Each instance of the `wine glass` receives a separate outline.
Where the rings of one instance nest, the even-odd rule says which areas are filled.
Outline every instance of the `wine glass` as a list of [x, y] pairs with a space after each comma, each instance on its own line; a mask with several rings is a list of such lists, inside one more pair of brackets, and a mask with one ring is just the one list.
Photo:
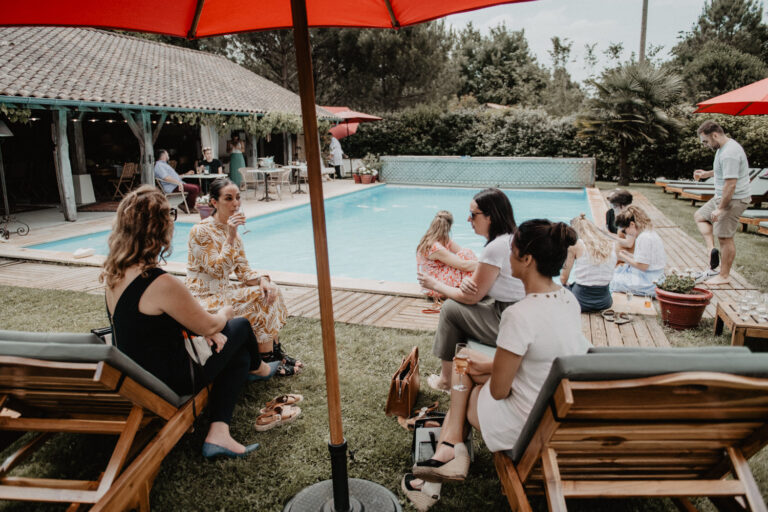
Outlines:
[[[243, 224], [243, 229], [241, 233], [243, 236], [251, 231], [245, 226], [247, 225]], [[245, 216], [244, 211], [242, 206], [240, 206], [237, 213], [242, 215]]]
[[[454, 365], [455, 371], [459, 376], [463, 376], [467, 374], [469, 362], [469, 356], [464, 349], [468, 348], [466, 343], [457, 343], [455, 350]], [[457, 391], [465, 391], [469, 388], [462, 383], [460, 377], [459, 383], [453, 386], [453, 389]]]
[[633, 292], [629, 290], [628, 289], [625, 293], [626, 296], [627, 306], [629, 308], [631, 307], [631, 303], [633, 298]]
[[740, 316], [741, 320], [745, 322], [750, 320], [750, 313], [752, 309], [749, 297], [741, 297], [739, 301], [739, 308]]

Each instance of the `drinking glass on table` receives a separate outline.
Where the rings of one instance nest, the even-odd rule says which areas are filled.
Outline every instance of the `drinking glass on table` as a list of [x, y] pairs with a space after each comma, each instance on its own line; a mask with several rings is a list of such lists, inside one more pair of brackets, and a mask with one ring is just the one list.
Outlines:
[[[463, 350], [467, 348], [467, 343], [457, 343], [455, 350], [454, 365], [455, 371], [458, 375], [463, 376], [467, 374], [469, 362], [469, 355]], [[464, 391], [468, 390], [468, 387], [464, 385], [460, 380], [459, 383], [453, 386], [453, 389], [459, 391]]]
[[633, 297], [633, 292], [628, 290], [625, 293], [627, 302], [627, 306], [630, 308]]
[[745, 322], [750, 320], [750, 313], [752, 309], [749, 298], [745, 297], [741, 297], [739, 300], [738, 307], [740, 315], [740, 319]]
[[755, 309], [757, 317], [758, 322], [763, 323], [768, 322], [768, 294], [765, 294], [759, 297], [759, 301]]

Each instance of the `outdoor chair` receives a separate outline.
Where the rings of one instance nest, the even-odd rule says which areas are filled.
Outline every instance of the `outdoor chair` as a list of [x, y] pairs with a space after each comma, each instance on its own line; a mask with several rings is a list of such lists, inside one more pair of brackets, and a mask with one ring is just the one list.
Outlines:
[[760, 222], [758, 226], [758, 233], [764, 235], [768, 235], [768, 221], [763, 221], [765, 222]]
[[156, 184], [158, 188], [162, 191], [171, 205], [173, 207], [176, 200], [181, 200], [181, 204], [180, 202], [179, 205], [188, 215], [190, 212], [186, 202], [186, 191], [179, 191], [177, 186], [172, 192], [166, 192], [163, 187], [163, 182], [159, 178], [155, 178]]
[[667, 187], [668, 185], [685, 184], [689, 184], [706, 183], [710, 184], [714, 183], [714, 179], [715, 178], [711, 177], [704, 180], [698, 182], [690, 179], [684, 180], [676, 180], [664, 178], [657, 178], [654, 183], [654, 185], [662, 187]]
[[123, 166], [119, 177], [108, 180], [114, 185], [115, 189], [112, 196], [112, 201], [125, 196], [133, 187], [134, 182], [138, 167], [136, 163], [125, 163]]
[[768, 210], [758, 209], [749, 209], [745, 210], [739, 218], [739, 221], [742, 227], [742, 232], [747, 232], [750, 225], [758, 226], [762, 222], [768, 221]]
[[[1, 452], [26, 433], [33, 433], [0, 467], [0, 500], [70, 503], [69, 510], [78, 510], [79, 505], [92, 506], [91, 511], [149, 510], [149, 493], [164, 458], [193, 424], [196, 414], [206, 406], [208, 397], [207, 387], [194, 396], [180, 396], [113, 346], [104, 343], [102, 339], [92, 334], [55, 334], [0, 331], [0, 445]], [[105, 469], [93, 480], [50, 479], [11, 475], [14, 468], [57, 433], [115, 435], [117, 441]]]
[[248, 199], [248, 190], [253, 189], [255, 194], [258, 192], [260, 184], [263, 183], [263, 176], [256, 172], [246, 171], [242, 173], [245, 185], [245, 198]]
[[591, 354], [556, 359], [514, 449], [494, 454], [495, 466], [512, 510], [531, 511], [528, 495], [545, 494], [550, 511], [566, 511], [566, 498], [672, 497], [680, 510], [697, 510], [687, 498], [695, 496], [709, 497], [720, 510], [766, 511], [766, 506], [746, 461], [768, 443], [768, 354], [753, 354], [741, 347], [718, 347], [707, 349], [594, 349]]
[[282, 199], [283, 190], [287, 190], [293, 198], [293, 191], [291, 187], [291, 181], [292, 169], [287, 168], [283, 171], [271, 173], [268, 176], [268, 182], [269, 186], [275, 185], [279, 198]]
[[[714, 176], [703, 181], [698, 182], [688, 181], [670, 182], [664, 186], [665, 193], [673, 193], [675, 200], [685, 191], [704, 189], [714, 189]], [[760, 168], [750, 168], [748, 177], [751, 182], [764, 170]]]
[[[768, 169], [750, 169], [750, 190], [751, 200], [753, 204], [760, 205], [762, 201], [768, 200]], [[678, 196], [683, 199], [690, 199], [693, 206], [698, 201], [707, 201], [715, 196], [714, 187], [701, 186], [693, 188], [685, 187]]]

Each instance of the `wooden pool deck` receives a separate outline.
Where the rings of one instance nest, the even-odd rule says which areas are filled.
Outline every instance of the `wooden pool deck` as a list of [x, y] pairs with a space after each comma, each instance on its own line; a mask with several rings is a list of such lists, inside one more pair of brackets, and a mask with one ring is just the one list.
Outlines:
[[[334, 314], [336, 321], [380, 327], [435, 331], [439, 315], [423, 313], [431, 305], [423, 298], [389, 293], [352, 291], [344, 289], [333, 289]], [[99, 294], [103, 288], [98, 282], [99, 267], [90, 266], [72, 266], [5, 258], [0, 260], [0, 285], [80, 291]], [[582, 314], [582, 329], [584, 334], [595, 346], [634, 346], [663, 347], [670, 345], [657, 316], [635, 316], [632, 322], [620, 326], [605, 320], [598, 314]], [[707, 266], [708, 256], [701, 242], [691, 237], [653, 205], [641, 193], [634, 193], [634, 202], [648, 213], [664, 241], [668, 259], [668, 268], [704, 270]], [[280, 284], [291, 316], [319, 318], [319, 306], [316, 287]], [[712, 288], [715, 298], [705, 313], [705, 318], [714, 318], [715, 301], [730, 299], [756, 287], [735, 271], [731, 285]]]

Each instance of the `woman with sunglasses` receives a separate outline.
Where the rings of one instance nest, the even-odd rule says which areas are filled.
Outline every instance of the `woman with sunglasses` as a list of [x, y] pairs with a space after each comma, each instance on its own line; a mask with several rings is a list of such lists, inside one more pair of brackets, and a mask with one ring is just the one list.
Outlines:
[[432, 290], [448, 298], [441, 311], [432, 352], [442, 361], [441, 375], [429, 375], [428, 382], [433, 389], [448, 391], [450, 385], [452, 365], [456, 344], [465, 342], [470, 338], [490, 346], [495, 346], [501, 314], [507, 307], [523, 298], [525, 294], [522, 282], [512, 276], [509, 261], [510, 243], [516, 228], [512, 206], [507, 196], [500, 189], [488, 188], [476, 194], [470, 204], [470, 215], [468, 219], [475, 233], [487, 239], [485, 247], [478, 259], [476, 270], [471, 278], [465, 278], [458, 287], [452, 287], [438, 281], [425, 273], [419, 273], [418, 281], [423, 288]]
[[[261, 360], [256, 339], [246, 318], [234, 318], [233, 307], [224, 307], [213, 313], [206, 312], [180, 281], [159, 268], [159, 263], [170, 253], [175, 214], [162, 192], [156, 188], [145, 185], [125, 196], [118, 208], [112, 232], [108, 240], [109, 252], [99, 279], [106, 284], [105, 294], [116, 346], [136, 363], [162, 381], [179, 395], [187, 395], [200, 389], [208, 383], [212, 383], [208, 406], [211, 422], [203, 447], [203, 455], [207, 458], [219, 456], [242, 457], [259, 447], [257, 443], [245, 447], [231, 437], [229, 425], [240, 390], [246, 382], [267, 379], [278, 363], [268, 365]], [[189, 357], [184, 346], [186, 333], [204, 335], [214, 351], [203, 367], [191, 374]]]

